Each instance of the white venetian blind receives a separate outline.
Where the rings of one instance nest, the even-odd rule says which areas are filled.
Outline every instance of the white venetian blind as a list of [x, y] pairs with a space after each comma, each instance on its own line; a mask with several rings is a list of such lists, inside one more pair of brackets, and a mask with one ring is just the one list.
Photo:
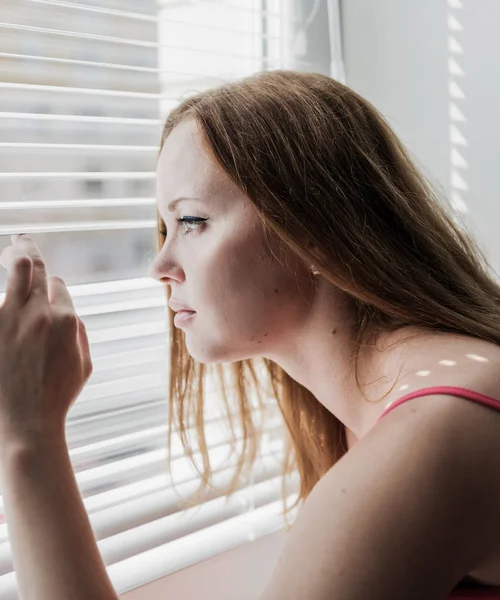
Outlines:
[[[163, 288], [145, 275], [155, 253], [155, 206], [154, 173], [162, 120], [181, 97], [257, 71], [282, 67], [289, 47], [290, 2], [275, 0], [168, 0], [158, 4], [155, 0], [2, 0], [0, 6], [0, 251], [10, 243], [10, 233], [30, 233], [46, 258], [49, 274], [63, 276], [88, 331], [95, 371], [67, 418], [67, 438], [78, 484], [109, 574], [119, 595], [225, 550], [282, 528], [281, 474], [283, 424], [276, 410], [267, 415], [259, 459], [251, 476], [229, 502], [219, 492], [209, 490], [201, 506], [185, 509], [182, 503], [200, 484], [176, 437], [171, 473], [166, 470], [167, 371], [166, 304]], [[213, 398], [213, 416], [206, 424], [217, 488], [225, 488], [234, 473], [235, 459], [228, 460], [227, 432], [217, 415], [217, 398]], [[0, 499], [0, 600], [18, 598], [11, 551]], [[0, 269], [0, 291], [5, 292], [5, 270]], [[298, 481], [291, 477], [289, 489]], [[175, 494], [172, 481], [183, 498]]]

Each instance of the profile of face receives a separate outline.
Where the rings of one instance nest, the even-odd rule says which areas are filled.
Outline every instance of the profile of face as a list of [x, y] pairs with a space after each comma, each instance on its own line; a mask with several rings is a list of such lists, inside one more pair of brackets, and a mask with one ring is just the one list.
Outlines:
[[[176, 126], [165, 141], [157, 165], [157, 196], [158, 210], [166, 226], [167, 235], [162, 248], [150, 266], [149, 276], [171, 286], [171, 299], [195, 311], [194, 316], [177, 325], [184, 330], [187, 350], [195, 360], [204, 363], [230, 362], [258, 356], [271, 357], [287, 344], [292, 343], [297, 329], [304, 325], [310, 312], [314, 283], [306, 268], [289, 249], [283, 250], [283, 244], [272, 241], [271, 252], [266, 249], [263, 226], [251, 201], [232, 181], [211, 157], [195, 119], [186, 119]], [[178, 198], [182, 199], [168, 210], [169, 205]], [[284, 260], [287, 268], [281, 265], [276, 256]]]

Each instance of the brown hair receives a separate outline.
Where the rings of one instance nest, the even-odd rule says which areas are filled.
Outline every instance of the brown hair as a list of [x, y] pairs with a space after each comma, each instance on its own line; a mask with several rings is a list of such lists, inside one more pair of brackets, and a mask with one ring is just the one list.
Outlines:
[[[264, 72], [195, 95], [183, 101], [167, 118], [161, 144], [182, 119], [195, 118], [211, 156], [257, 208], [266, 234], [272, 234], [351, 298], [356, 318], [351, 354], [359, 387], [357, 365], [362, 347], [369, 345], [378, 334], [408, 327], [467, 335], [500, 344], [499, 284], [488, 271], [491, 267], [474, 240], [419, 170], [385, 119], [371, 103], [340, 82], [319, 74], [279, 70]], [[229, 496], [240, 486], [239, 477], [246, 465], [249, 474], [255, 460], [262, 427], [253, 418], [264, 415], [271, 398], [286, 426], [282, 486], [285, 515], [307, 497], [322, 475], [346, 452], [345, 426], [308, 391], [268, 359], [249, 359], [226, 364], [207, 365], [196, 363], [187, 353], [183, 331], [173, 326], [173, 314], [170, 310], [169, 467], [171, 455], [172, 423], [180, 435], [184, 450], [202, 479], [200, 494], [213, 474], [205, 436], [206, 388], [217, 376], [220, 387], [216, 393], [223, 401], [232, 433], [231, 450], [235, 449], [234, 415], [240, 420], [242, 448], [238, 455], [237, 471], [225, 495]], [[301, 483], [295, 503], [287, 508], [285, 496], [286, 478], [297, 469]], [[194, 425], [204, 472], [198, 470], [185, 429]], [[252, 407], [251, 398], [258, 398], [258, 410]], [[158, 235], [158, 251], [165, 241]], [[158, 228], [165, 228], [158, 214]], [[261, 401], [264, 390], [268, 402]]]

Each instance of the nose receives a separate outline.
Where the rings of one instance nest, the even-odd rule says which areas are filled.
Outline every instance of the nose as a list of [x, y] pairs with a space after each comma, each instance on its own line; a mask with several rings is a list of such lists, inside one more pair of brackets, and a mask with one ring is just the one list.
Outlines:
[[179, 266], [171, 261], [159, 260], [157, 256], [156, 258], [147, 268], [147, 275], [151, 278], [161, 283], [170, 283], [173, 281], [180, 281], [182, 278], [182, 272]]
[[158, 264], [157, 260], [156, 259], [152, 262], [151, 262], [147, 268], [147, 273], [148, 277], [157, 281], [160, 281], [162, 276], [161, 275], [159, 271]]

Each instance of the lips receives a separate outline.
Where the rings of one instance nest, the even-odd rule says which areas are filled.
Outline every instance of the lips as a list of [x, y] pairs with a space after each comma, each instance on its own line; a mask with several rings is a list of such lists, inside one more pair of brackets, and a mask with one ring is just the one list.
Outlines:
[[182, 310], [178, 312], [177, 312], [174, 318], [174, 324], [178, 327], [180, 322], [181, 323], [195, 316], [197, 312], [193, 311]]
[[184, 305], [176, 300], [175, 298], [170, 298], [168, 304], [171, 309], [175, 312], [186, 311], [195, 312], [191, 308], [186, 305]]

